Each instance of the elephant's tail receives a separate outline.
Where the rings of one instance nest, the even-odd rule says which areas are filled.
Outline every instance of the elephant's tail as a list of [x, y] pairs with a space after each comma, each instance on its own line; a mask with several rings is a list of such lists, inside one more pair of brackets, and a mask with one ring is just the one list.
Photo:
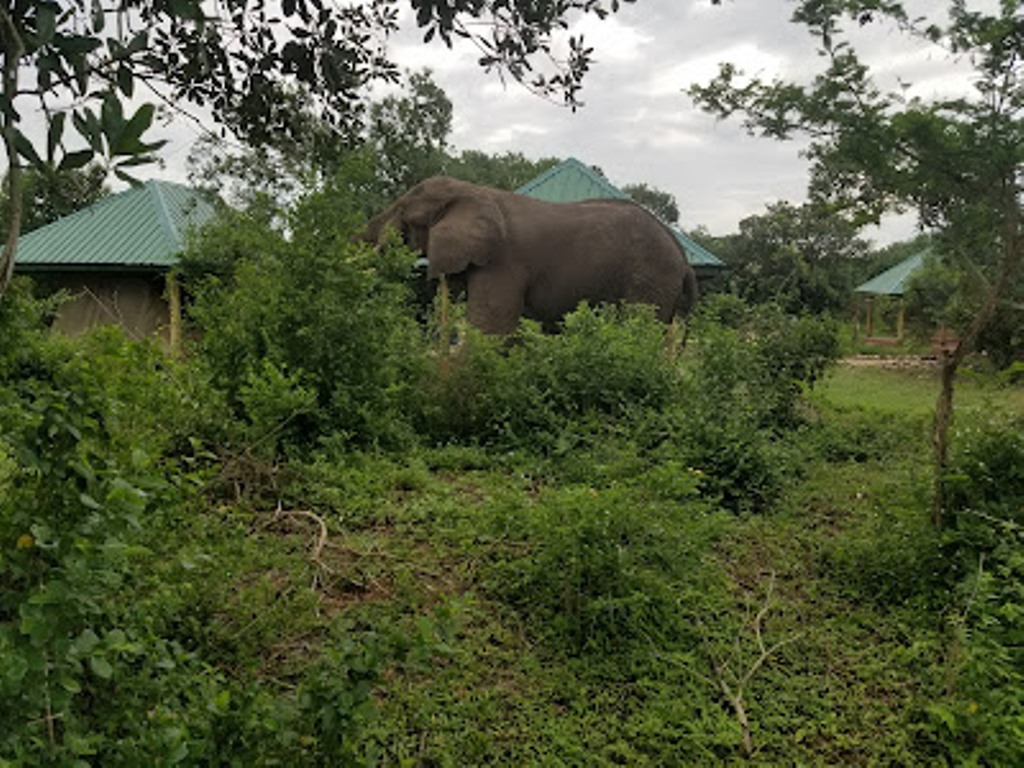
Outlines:
[[675, 309], [675, 314], [685, 319], [692, 312], [699, 298], [699, 288], [697, 278], [695, 272], [692, 267], [688, 266], [683, 275], [683, 285]]

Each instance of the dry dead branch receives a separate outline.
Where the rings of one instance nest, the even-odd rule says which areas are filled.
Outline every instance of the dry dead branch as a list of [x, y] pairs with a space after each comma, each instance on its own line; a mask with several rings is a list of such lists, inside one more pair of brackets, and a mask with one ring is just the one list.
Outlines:
[[693, 675], [710, 686], [720, 691], [732, 710], [741, 728], [742, 748], [745, 758], [752, 758], [755, 753], [750, 721], [744, 696], [756, 674], [777, 651], [800, 638], [803, 633], [795, 633], [769, 646], [764, 640], [763, 625], [771, 606], [775, 577], [771, 572], [763, 604], [755, 615], [746, 622], [734, 638], [732, 660], [738, 662], [742, 657], [745, 631], [749, 629], [753, 636], [758, 655], [741, 675], [730, 668], [730, 660], [722, 657], [714, 652], [706, 632], [702, 633], [706, 653], [714, 674], [713, 678], [701, 673], [688, 664], [654, 650], [656, 656], [661, 659], [682, 666]]
[[318, 527], [319, 531], [310, 554], [310, 560], [320, 569], [314, 574], [313, 583], [314, 590], [319, 585], [322, 573], [333, 573], [332, 569], [322, 560], [321, 556], [328, 539], [328, 528], [323, 518], [311, 511], [302, 509], [294, 510], [284, 510], [283, 505], [279, 502], [273, 516], [273, 521], [279, 521], [283, 519], [304, 519], [314, 522]]
[[[766, 645], [763, 634], [763, 623], [770, 609], [774, 588], [775, 574], [771, 572], [763, 604], [751, 620], [744, 625], [744, 629], [752, 631], [758, 655], [741, 675], [730, 669], [728, 660], [724, 660], [714, 654], [705, 636], [705, 646], [715, 674], [715, 679], [719, 688], [732, 708], [741, 728], [743, 751], [746, 757], [752, 757], [754, 753], [753, 741], [744, 696], [750, 683], [758, 671], [774, 653], [786, 645], [793, 642], [800, 637], [799, 633], [790, 636], [770, 646]], [[735, 638], [735, 659], [740, 659], [743, 630]]]

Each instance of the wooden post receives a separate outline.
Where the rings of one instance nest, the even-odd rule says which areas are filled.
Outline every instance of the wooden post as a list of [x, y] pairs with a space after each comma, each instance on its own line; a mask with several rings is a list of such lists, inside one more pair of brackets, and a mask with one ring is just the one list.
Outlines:
[[866, 301], [866, 336], [870, 339], [873, 335], [873, 316], [874, 296], [867, 296]]
[[172, 272], [168, 272], [166, 278], [166, 286], [169, 308], [169, 347], [171, 355], [176, 358], [180, 356], [182, 349], [182, 314], [180, 284], [177, 278]]
[[900, 301], [897, 319], [897, 340], [902, 342], [904, 336], [905, 324], [905, 305], [903, 300], [901, 297]]

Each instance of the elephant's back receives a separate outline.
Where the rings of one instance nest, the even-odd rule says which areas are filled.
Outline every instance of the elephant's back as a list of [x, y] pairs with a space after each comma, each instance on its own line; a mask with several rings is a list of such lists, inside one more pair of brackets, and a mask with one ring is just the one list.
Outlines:
[[652, 304], [658, 308], [659, 318], [668, 319], [677, 303], [688, 267], [684, 253], [672, 233], [653, 215], [630, 201], [614, 200], [589, 200], [575, 203], [551, 204], [547, 208], [536, 207], [528, 237], [528, 249], [535, 257], [533, 276], [526, 298], [527, 314], [543, 320], [556, 318], [585, 299], [591, 302], [616, 302], [622, 300]]

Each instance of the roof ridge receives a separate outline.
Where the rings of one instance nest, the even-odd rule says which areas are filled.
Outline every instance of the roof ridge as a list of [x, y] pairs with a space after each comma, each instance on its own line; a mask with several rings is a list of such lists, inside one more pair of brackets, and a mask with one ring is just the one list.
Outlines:
[[549, 169], [517, 189], [516, 193], [525, 195], [534, 189], [541, 186], [552, 178], [567, 171], [574, 170], [581, 173], [591, 181], [617, 198], [624, 199], [629, 199], [627, 195], [620, 190], [605, 177], [575, 157], [569, 156], [559, 164]]
[[170, 239], [172, 248], [177, 247], [181, 241], [180, 234], [172, 219], [164, 193], [163, 182], [156, 180], [148, 180], [145, 185], [148, 189], [150, 196], [154, 203], [158, 219], [161, 225]]

